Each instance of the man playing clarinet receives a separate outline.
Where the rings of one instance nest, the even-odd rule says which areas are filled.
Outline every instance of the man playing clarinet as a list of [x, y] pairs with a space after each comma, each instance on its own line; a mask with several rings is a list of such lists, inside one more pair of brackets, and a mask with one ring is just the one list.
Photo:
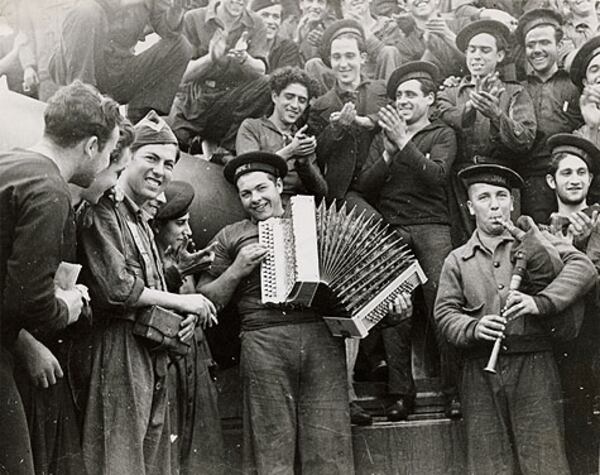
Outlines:
[[[450, 343], [463, 349], [464, 362], [460, 392], [467, 434], [468, 473], [480, 473], [569, 474], [563, 437], [563, 418], [560, 383], [552, 350], [548, 320], [560, 314], [575, 316], [573, 307], [594, 284], [596, 273], [591, 261], [571, 245], [547, 233], [540, 233], [530, 220], [530, 232], [560, 265], [553, 278], [537, 292], [526, 293], [525, 285], [535, 277], [527, 265], [522, 290], [508, 288], [515, 269], [514, 254], [520, 243], [507, 229], [514, 204], [510, 189], [522, 187], [523, 180], [517, 173], [503, 166], [489, 164], [471, 166], [461, 171], [460, 176], [468, 191], [468, 208], [476, 221], [476, 229], [466, 244], [450, 253], [442, 269], [435, 308], [435, 318], [440, 330]], [[494, 342], [497, 338], [502, 338], [495, 374], [484, 370]]]

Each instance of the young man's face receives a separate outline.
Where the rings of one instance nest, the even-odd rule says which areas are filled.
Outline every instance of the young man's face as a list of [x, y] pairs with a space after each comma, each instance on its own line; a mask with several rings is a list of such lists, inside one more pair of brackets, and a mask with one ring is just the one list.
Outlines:
[[600, 54], [598, 54], [592, 58], [588, 64], [586, 68], [586, 72], [585, 77], [583, 80], [583, 85], [591, 85], [600, 83]]
[[129, 165], [122, 174], [120, 182], [125, 193], [139, 206], [161, 193], [171, 180], [177, 156], [177, 147], [173, 144], [149, 144], [141, 147], [135, 151], [132, 159]]
[[359, 49], [357, 38], [347, 37], [342, 37], [332, 40], [331, 49], [330, 57], [331, 67], [335, 75], [337, 82], [342, 85], [352, 85], [360, 81], [361, 65], [364, 60], [364, 56]]
[[397, 89], [396, 94], [396, 107], [398, 111], [404, 118], [409, 125], [418, 121], [428, 115], [430, 106], [434, 103], [434, 94], [423, 95], [421, 83], [415, 79], [411, 79], [400, 84]]
[[97, 140], [92, 140], [88, 139], [82, 142], [82, 158], [78, 161], [76, 170], [70, 181], [79, 186], [86, 188], [90, 186], [94, 181], [95, 177], [109, 166], [110, 160], [110, 155], [117, 143], [119, 138], [119, 128], [115, 127], [108, 139], [101, 148]]
[[481, 33], [472, 37], [465, 52], [466, 56], [467, 66], [472, 76], [482, 77], [495, 72], [497, 65], [501, 62], [504, 57], [504, 51], [498, 49], [496, 39], [491, 34], [485, 33]]
[[406, 7], [409, 12], [415, 17], [420, 18], [429, 18], [437, 10], [438, 0], [406, 0]]
[[87, 190], [86, 194], [96, 200], [100, 198], [102, 194], [116, 185], [120, 176], [129, 164], [132, 155], [130, 147], [125, 147], [121, 152], [118, 158], [110, 163], [109, 166], [96, 175], [95, 179]]
[[318, 21], [322, 19], [326, 13], [326, 9], [327, 5], [325, 0], [301, 0], [299, 5], [302, 15], [307, 17], [309, 21]]
[[262, 221], [274, 216], [279, 216], [283, 209], [280, 195], [283, 189], [283, 185], [281, 179], [275, 179], [270, 175], [261, 171], [258, 171], [245, 174], [239, 177], [236, 184], [241, 202], [244, 209], [253, 220], [258, 221]]
[[294, 124], [302, 115], [306, 109], [309, 100], [307, 88], [303, 85], [298, 83], [292, 83], [287, 86], [278, 94], [272, 92], [272, 100], [274, 104], [274, 114], [279, 120], [285, 124], [290, 125]]
[[567, 205], [576, 205], [580, 204], [586, 199], [592, 179], [592, 175], [589, 171], [587, 164], [580, 158], [574, 155], [566, 155], [559, 163], [557, 171], [554, 175], [547, 175], [546, 178], [549, 187], [554, 190], [560, 202]]
[[365, 18], [370, 15], [370, 0], [342, 0], [341, 5], [344, 19], [356, 19], [361, 22]]
[[162, 222], [158, 224], [157, 234], [156, 235], [157, 241], [163, 249], [167, 249], [169, 246], [174, 250], [178, 249], [192, 236], [192, 232], [189, 223], [190, 214], [186, 213], [185, 215], [179, 218]]
[[262, 9], [257, 12], [259, 16], [263, 19], [266, 27], [266, 36], [267, 40], [273, 40], [276, 36], [279, 30], [281, 23], [282, 9], [281, 5], [277, 4]]
[[558, 57], [558, 45], [556, 39], [556, 32], [554, 27], [550, 25], [547, 25], [534, 28], [528, 32], [525, 38], [525, 46], [526, 56], [529, 63], [536, 73], [543, 75], [551, 71], [557, 63]]
[[247, 0], [222, 0], [222, 4], [224, 9], [229, 15], [233, 17], [237, 17], [241, 15], [246, 7]]
[[469, 199], [467, 203], [471, 215], [475, 216], [477, 228], [484, 233], [490, 236], [496, 236], [504, 233], [504, 227], [501, 223], [510, 220], [510, 214], [513, 209], [513, 200], [510, 191], [506, 188], [485, 183], [478, 183], [470, 186], [468, 191]]

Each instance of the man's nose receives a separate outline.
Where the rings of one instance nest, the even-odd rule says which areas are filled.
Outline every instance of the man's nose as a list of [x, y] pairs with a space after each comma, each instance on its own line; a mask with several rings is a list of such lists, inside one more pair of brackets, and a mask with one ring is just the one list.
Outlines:
[[162, 176], [164, 176], [165, 171], [164, 164], [162, 160], [160, 160], [156, 162], [152, 168], [152, 172], [157, 175]]

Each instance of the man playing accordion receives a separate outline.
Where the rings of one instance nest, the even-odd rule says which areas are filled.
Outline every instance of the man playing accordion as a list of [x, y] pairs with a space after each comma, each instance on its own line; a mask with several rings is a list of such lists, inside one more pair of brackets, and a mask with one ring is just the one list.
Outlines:
[[241, 318], [241, 374], [243, 393], [243, 473], [293, 473], [295, 465], [301, 466], [301, 473], [347, 474], [354, 472], [351, 438], [344, 347], [343, 340], [334, 338], [319, 314], [311, 308], [299, 310], [268, 307], [261, 302], [260, 264], [268, 249], [258, 242], [258, 222], [284, 215], [281, 195], [287, 168], [285, 160], [273, 153], [251, 152], [240, 155], [228, 163], [224, 170], [227, 180], [236, 186], [241, 202], [249, 217], [224, 228], [215, 237], [215, 259], [210, 270], [200, 278], [199, 287], [221, 309], [234, 298]]

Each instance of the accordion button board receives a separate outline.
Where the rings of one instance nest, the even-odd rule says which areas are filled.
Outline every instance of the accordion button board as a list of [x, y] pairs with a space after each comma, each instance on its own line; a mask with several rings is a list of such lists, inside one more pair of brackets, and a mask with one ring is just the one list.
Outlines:
[[400, 236], [380, 219], [363, 212], [359, 214], [355, 208], [348, 211], [344, 203], [340, 206], [334, 202], [328, 205], [324, 201], [317, 207], [313, 196], [299, 195], [292, 197], [283, 217], [269, 219], [259, 223], [259, 241], [267, 247], [267, 254], [261, 265], [261, 295], [263, 304], [297, 307], [311, 307], [320, 286], [325, 286], [336, 300], [336, 315], [325, 315], [324, 319], [334, 336], [364, 338], [373, 326], [387, 315], [389, 305], [401, 292], [409, 292], [428, 281], [420, 266]]

